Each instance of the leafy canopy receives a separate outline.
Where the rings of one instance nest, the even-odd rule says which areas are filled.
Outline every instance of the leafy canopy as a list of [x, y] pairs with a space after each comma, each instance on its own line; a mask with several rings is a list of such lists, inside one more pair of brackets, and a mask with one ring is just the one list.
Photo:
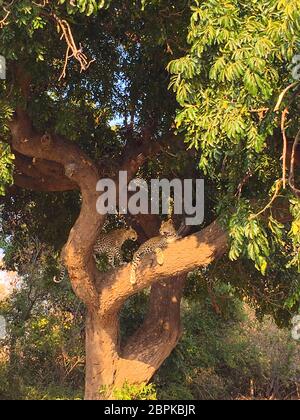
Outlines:
[[[118, 159], [126, 140], [122, 130], [134, 123], [135, 132], [141, 134], [145, 126], [151, 126], [155, 139], [168, 131], [175, 120], [178, 132], [184, 137], [189, 152], [184, 153], [175, 145], [176, 153], [184, 154], [185, 162], [197, 161], [196, 176], [205, 176], [207, 188], [207, 223], [218, 216], [228, 230], [231, 241], [230, 260], [248, 257], [267, 280], [283, 276], [292, 277], [284, 293], [289, 310], [297, 310], [300, 293], [298, 270], [300, 266], [300, 201], [284, 186], [282, 170], [282, 111], [288, 106], [289, 114], [285, 124], [288, 138], [294, 140], [299, 128], [299, 112], [298, 85], [289, 90], [276, 109], [281, 92], [292, 83], [292, 57], [300, 51], [300, 0], [227, 0], [183, 1], [175, 0], [121, 1], [69, 0], [35, 2], [20, 0], [9, 5], [9, 15], [0, 33], [0, 53], [6, 57], [10, 67], [18, 61], [31, 76], [33, 87], [28, 108], [36, 126], [42, 130], [57, 131], [77, 143], [100, 164], [110, 163], [111, 158]], [[18, 238], [33, 232], [57, 248], [62, 245], [67, 229], [76, 217], [80, 202], [76, 195], [43, 195], [24, 193], [15, 200], [6, 199], [3, 215], [6, 235], [13, 230]], [[1, 183], [0, 192], [4, 192], [3, 187], [11, 182], [13, 158], [7, 144], [9, 137], [7, 122], [16, 105], [23, 100], [10, 72], [6, 83], [0, 82], [2, 155], [0, 161]], [[76, 44], [93, 63], [81, 74], [78, 61], [72, 57], [67, 64], [66, 77], [61, 78], [67, 46], [59, 23], [63, 19], [69, 23]], [[148, 164], [144, 175], [186, 176], [186, 165], [178, 165], [179, 160], [176, 154], [175, 159], [169, 156]], [[292, 223], [283, 224], [274, 208], [279, 199], [290, 208]], [[54, 235], [40, 228], [53, 219], [52, 204], [66, 209], [56, 221]], [[26, 223], [13, 224], [15, 211], [24, 216]], [[62, 224], [64, 238], [59, 238]], [[68, 223], [63, 224], [64, 215]]]
[[285, 97], [278, 110], [274, 112], [281, 92], [292, 83], [292, 59], [300, 50], [300, 2], [285, 0], [258, 0], [249, 2], [233, 0], [209, 1], [193, 1], [188, 37], [189, 48], [187, 54], [171, 62], [168, 67], [172, 76], [170, 86], [176, 94], [180, 107], [176, 119], [178, 131], [183, 132], [188, 146], [199, 151], [200, 169], [218, 185], [218, 210], [224, 217], [224, 206], [236, 206], [236, 213], [229, 218], [228, 224], [232, 243], [230, 257], [233, 261], [244, 254], [255, 262], [256, 267], [265, 275], [271, 255], [277, 252], [292, 254], [291, 264], [300, 268], [299, 249], [299, 199], [290, 199], [294, 218], [292, 229], [288, 235], [287, 228], [271, 216], [264, 221], [260, 210], [271, 200], [267, 195], [278, 196], [280, 192], [289, 198], [289, 192], [281, 190], [281, 170], [282, 140], [280, 131], [281, 111], [288, 105], [289, 115], [287, 134], [290, 139], [294, 139], [299, 129], [299, 100], [291, 101], [291, 94]]

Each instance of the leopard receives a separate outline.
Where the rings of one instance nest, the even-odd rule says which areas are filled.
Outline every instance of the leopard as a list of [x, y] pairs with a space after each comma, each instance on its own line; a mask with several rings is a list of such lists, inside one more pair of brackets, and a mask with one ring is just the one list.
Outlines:
[[154, 237], [143, 243], [135, 253], [133, 257], [131, 268], [130, 281], [131, 285], [136, 285], [136, 271], [143, 257], [150, 254], [155, 254], [157, 263], [160, 265], [164, 265], [164, 258], [163, 251], [169, 244], [174, 242], [179, 239], [177, 232], [172, 219], [162, 222], [159, 232], [159, 236]]
[[[95, 259], [99, 256], [106, 254], [108, 258], [108, 263], [112, 268], [116, 268], [117, 264], [116, 265], [117, 261], [122, 265], [127, 263], [124, 263], [121, 249], [124, 243], [128, 240], [137, 241], [138, 237], [137, 232], [132, 228], [127, 229], [123, 228], [121, 229], [117, 229], [113, 231], [106, 234], [101, 234], [96, 241], [93, 250], [93, 254]], [[66, 273], [66, 268], [62, 263], [62, 259], [60, 259], [61, 270], [57, 279], [56, 275], [52, 280], [56, 283], [60, 283], [64, 280]]]
[[137, 241], [138, 237], [136, 231], [132, 228], [127, 229], [118, 229], [104, 235], [101, 235], [96, 242], [93, 250], [94, 252], [94, 257], [96, 257], [105, 254], [107, 255], [109, 265], [115, 268], [117, 259], [121, 265], [124, 264], [121, 249], [124, 243], [128, 240]]

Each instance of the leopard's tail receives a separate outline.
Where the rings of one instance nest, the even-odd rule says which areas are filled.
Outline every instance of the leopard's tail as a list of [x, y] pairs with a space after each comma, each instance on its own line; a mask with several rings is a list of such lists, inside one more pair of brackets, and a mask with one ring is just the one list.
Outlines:
[[131, 268], [130, 283], [133, 285], [137, 284], [136, 283], [136, 271], [141, 259], [139, 255], [135, 255], [132, 262]]
[[59, 276], [54, 276], [53, 279], [54, 283], [58, 284], [62, 283], [65, 277], [66, 273], [66, 269], [67, 268], [63, 267], [60, 272]]

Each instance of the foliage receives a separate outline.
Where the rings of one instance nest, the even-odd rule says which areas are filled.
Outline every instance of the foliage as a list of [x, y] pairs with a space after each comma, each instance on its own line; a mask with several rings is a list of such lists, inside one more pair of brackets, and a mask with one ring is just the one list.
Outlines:
[[130, 385], [126, 383], [125, 383], [123, 387], [120, 389], [115, 389], [113, 393], [113, 397], [118, 400], [155, 400], [157, 399], [156, 394], [156, 389], [154, 385], [152, 384], [148, 385], [146, 384], [134, 385]]
[[[299, 347], [291, 340], [289, 331], [280, 331], [270, 319], [266, 319], [261, 323], [255, 320], [254, 311], [240, 302], [232, 293], [232, 289], [226, 285], [220, 284], [213, 287], [213, 296], [206, 293], [206, 299], [201, 298], [201, 302], [186, 300], [184, 306], [184, 335], [178, 346], [155, 377], [157, 388], [158, 399], [168, 399], [172, 400], [185, 399], [205, 400], [238, 399], [245, 397], [250, 399], [289, 398], [296, 393], [297, 378], [299, 374]], [[216, 313], [215, 298], [218, 303], [220, 312]], [[205, 286], [201, 286], [202, 292], [205, 296]]]
[[[179, 136], [157, 159], [149, 160], [139, 174], [148, 180], [152, 177], [206, 178], [206, 226], [217, 217], [227, 230], [231, 244], [229, 255], [215, 264], [190, 276], [184, 308], [186, 332], [180, 345], [159, 373], [156, 381], [159, 398], [234, 398], [241, 392], [247, 395], [251, 379], [258, 383], [258, 395], [263, 395], [277, 365], [280, 371], [276, 376], [286, 391], [290, 386], [290, 352], [280, 348], [278, 359], [271, 363], [267, 348], [261, 349], [258, 343], [253, 343], [245, 324], [241, 301], [251, 304], [260, 320], [270, 314], [279, 326], [287, 326], [292, 315], [300, 310], [300, 258], [300, 200], [283, 187], [281, 111], [288, 106], [287, 137], [293, 141], [299, 128], [299, 85], [289, 90], [275, 112], [279, 96], [292, 81], [291, 58], [299, 52], [300, 28], [300, 2], [287, 0], [190, 0], [62, 0], [39, 2], [19, 0], [10, 3], [7, 18], [1, 5], [0, 54], [6, 57], [9, 71], [6, 81], [0, 81], [0, 195], [7, 191], [6, 197], [1, 197], [1, 244], [5, 249], [6, 268], [16, 269], [22, 278], [22, 286], [8, 303], [1, 305], [1, 310], [9, 320], [11, 357], [8, 364], [0, 362], [0, 393], [6, 398], [43, 399], [80, 399], [83, 373], [82, 356], [82, 335], [84, 311], [67, 284], [57, 285], [51, 280], [58, 271], [58, 256], [79, 213], [81, 198], [77, 192], [44, 194], [7, 188], [13, 183], [14, 158], [10, 146], [8, 124], [14, 110], [20, 104], [26, 107], [38, 131], [60, 133], [78, 145], [94, 160], [107, 176], [113, 177], [127, 141], [143, 139], [157, 141], [176, 125]], [[147, 291], [127, 302], [121, 316], [122, 337], [127, 337], [142, 323], [149, 295]], [[62, 20], [68, 23], [78, 49], [94, 62], [84, 72], [75, 56], [65, 61], [67, 44], [59, 24]], [[126, 386], [117, 395], [123, 398], [148, 398], [156, 394], [152, 386], [132, 387]], [[29, 104], [22, 96], [16, 80], [17, 67], [32, 79]], [[277, 203], [293, 218], [285, 223], [281, 222], [276, 207]], [[109, 230], [119, 226], [120, 220], [109, 220]]]
[[299, 261], [300, 256], [299, 252], [300, 240], [300, 200], [298, 199], [293, 199], [290, 201], [291, 207], [291, 212], [294, 217], [291, 228], [289, 234], [292, 239], [293, 247], [293, 259], [290, 263], [290, 266], [295, 265], [298, 267], [298, 268], [300, 272], [300, 259]]
[[9, 358], [3, 366], [3, 374], [2, 378], [7, 384], [1, 394], [1, 398], [16, 399], [71, 399], [82, 398], [82, 390], [84, 359], [84, 350], [82, 346], [84, 334], [84, 310], [82, 306], [77, 300], [68, 284], [56, 285], [52, 280], [53, 275], [48, 266], [49, 250], [41, 248], [36, 244], [28, 244], [28, 254], [23, 255], [18, 261], [19, 272], [26, 272], [19, 282], [18, 286], [8, 300], [0, 302], [0, 313], [6, 318], [8, 325], [8, 334], [6, 342], [2, 343], [7, 350]]
[[[179, 345], [159, 371], [150, 385], [132, 386], [125, 383], [123, 388], [115, 390], [114, 397], [122, 400], [184, 399], [234, 399], [243, 397], [252, 398], [252, 387], [254, 391], [254, 398], [282, 398], [295, 395], [295, 386], [299, 370], [299, 346], [290, 340], [290, 331], [280, 331], [268, 317], [261, 323], [255, 320], [254, 312], [235, 297], [233, 288], [227, 284], [219, 283], [214, 285], [212, 291], [208, 290], [207, 283], [198, 278], [193, 279], [198, 288], [197, 295], [186, 289], [183, 307], [184, 334]], [[8, 357], [0, 357], [0, 399], [53, 400], [71, 400], [82, 399], [83, 364], [76, 365], [68, 376], [68, 373], [76, 361], [76, 355], [83, 355], [83, 343], [78, 334], [78, 326], [84, 323], [78, 317], [72, 320], [71, 313], [66, 311], [72, 296], [72, 291], [57, 295], [57, 288], [50, 293], [44, 286], [39, 285], [40, 301], [35, 303], [30, 316], [26, 322], [22, 324], [22, 315], [28, 308], [29, 301], [26, 289], [19, 296], [13, 295], [11, 303], [2, 304], [2, 311], [9, 320], [11, 337], [10, 342], [14, 344], [13, 353]], [[144, 310], [144, 304], [138, 300], [130, 302], [132, 316], [123, 327], [130, 331], [134, 328]], [[41, 303], [47, 296], [48, 306], [47, 312]], [[65, 363], [61, 362], [63, 349]], [[15, 306], [13, 312], [10, 305]]]
[[249, 203], [241, 201], [240, 200], [238, 208], [234, 216], [230, 220], [229, 228], [230, 236], [232, 240], [230, 253], [229, 254], [229, 258], [234, 261], [238, 259], [243, 253], [243, 251], [247, 250], [246, 254], [255, 262], [257, 268], [261, 271], [263, 275], [266, 273], [267, 263], [267, 259], [270, 255], [270, 246], [266, 232], [257, 219], [250, 219], [250, 212]]
[[67, 5], [67, 10], [69, 14], [75, 13], [78, 11], [87, 15], [88, 16], [93, 15], [91, 14], [96, 14], [99, 9], [108, 8], [111, 2], [111, 0], [102, 0], [98, 2], [95, 0], [78, 0], [71, 2], [72, 1], [62, 0], [58, 0], [58, 3], [62, 4], [66, 3]]
[[0, 143], [0, 151], [1, 155], [0, 162], [0, 177], [1, 181], [0, 188], [0, 196], [6, 195], [5, 194], [6, 188], [7, 186], [12, 184], [13, 182], [12, 171], [14, 156], [11, 152], [9, 146], [8, 148], [7, 144]]
[[[219, 1], [211, 0], [200, 2], [196, 0], [193, 4], [188, 37], [189, 49], [186, 55], [171, 62], [168, 67], [171, 74], [170, 86], [176, 94], [180, 107], [176, 120], [178, 131], [184, 132], [187, 145], [200, 153], [200, 169], [219, 185], [220, 193], [218, 199], [220, 203], [224, 202], [237, 203], [235, 213], [229, 220], [230, 235], [232, 242], [230, 257], [235, 259], [242, 255], [248, 256], [260, 271], [265, 275], [271, 252], [270, 241], [277, 241], [281, 239], [283, 227], [274, 218], [269, 221], [274, 226], [267, 232], [263, 224], [268, 225], [268, 221], [252, 219], [251, 215], [256, 214], [253, 199], [270, 201], [267, 196], [270, 186], [275, 191], [279, 184], [278, 178], [280, 163], [279, 155], [274, 148], [274, 144], [280, 141], [280, 120], [278, 112], [273, 112], [280, 93], [292, 82], [291, 65], [293, 56], [299, 52], [299, 2], [269, 0], [249, 2], [230, 0]], [[296, 136], [298, 119], [297, 105], [288, 94], [281, 106], [289, 106], [290, 116], [288, 135], [291, 139]], [[246, 202], [239, 200], [242, 195], [252, 201], [248, 203], [248, 215], [244, 214], [246, 209]], [[298, 250], [290, 265], [297, 265]], [[259, 113], [263, 108], [268, 112], [264, 115]], [[287, 244], [283, 242], [281, 253]]]
[[[10, 106], [1, 99], [0, 100], [0, 196], [3, 196], [5, 193], [5, 188], [13, 182], [12, 174], [13, 166], [13, 161], [14, 157], [10, 150], [9, 146], [3, 141], [3, 137], [8, 131], [7, 121], [12, 116], [12, 110]], [[0, 86], [0, 92], [2, 92]]]

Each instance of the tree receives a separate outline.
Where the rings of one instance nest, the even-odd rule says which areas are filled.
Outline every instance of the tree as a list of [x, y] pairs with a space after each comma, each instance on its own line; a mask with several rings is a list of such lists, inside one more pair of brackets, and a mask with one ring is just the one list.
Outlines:
[[[299, 204], [294, 169], [295, 152], [288, 166], [287, 124], [290, 137], [296, 137], [294, 152], [298, 143], [297, 128], [298, 83], [289, 81], [291, 74], [288, 65], [297, 52], [299, 9], [299, 2], [268, 0], [249, 4], [239, 0], [194, 2], [176, 1], [44, 1], [39, 3], [22, 0], [17, 2], [4, 3], [0, 47], [8, 62], [8, 79], [1, 86], [2, 151], [1, 170], [3, 187], [12, 183], [12, 165], [14, 186], [8, 187], [3, 202], [3, 234], [12, 234], [13, 250], [24, 248], [24, 237], [34, 236], [58, 250], [64, 243], [63, 256], [74, 292], [86, 307], [86, 399], [97, 399], [112, 396], [113, 390], [124, 385], [148, 382], [174, 348], [180, 337], [180, 301], [188, 272], [211, 264], [229, 251], [229, 259], [250, 258], [261, 273], [263, 293], [265, 282], [282, 291], [274, 305], [262, 298], [265, 310], [280, 306], [281, 319], [297, 311], [300, 292], [298, 276], [294, 266], [299, 261]], [[150, 179], [152, 175], [179, 178], [207, 176], [206, 222], [204, 228], [177, 241], [165, 250], [164, 265], [153, 264], [152, 256], [145, 258], [137, 270], [137, 285], [130, 284], [130, 265], [106, 272], [99, 271], [92, 256], [92, 249], [99, 233], [106, 226], [107, 218], [96, 211], [97, 181], [108, 175], [116, 180], [119, 170], [127, 170], [130, 180], [138, 174]], [[131, 337], [120, 344], [119, 329], [119, 313], [126, 300], [146, 288], [151, 288], [148, 312], [143, 323]], [[138, 215], [126, 221], [138, 230], [141, 241], [156, 234], [160, 224], [159, 217]], [[287, 272], [282, 265], [292, 252], [290, 285], [283, 284], [278, 273]], [[271, 208], [280, 194], [284, 203], [291, 201], [292, 211]], [[225, 259], [221, 266], [228, 272], [237, 265]], [[169, 76], [166, 70], [167, 64], [177, 101], [168, 90]], [[284, 139], [283, 170], [281, 175], [281, 135]], [[191, 151], [185, 151], [184, 137]], [[251, 296], [251, 284], [246, 289]], [[272, 200], [267, 197], [271, 188]]]

